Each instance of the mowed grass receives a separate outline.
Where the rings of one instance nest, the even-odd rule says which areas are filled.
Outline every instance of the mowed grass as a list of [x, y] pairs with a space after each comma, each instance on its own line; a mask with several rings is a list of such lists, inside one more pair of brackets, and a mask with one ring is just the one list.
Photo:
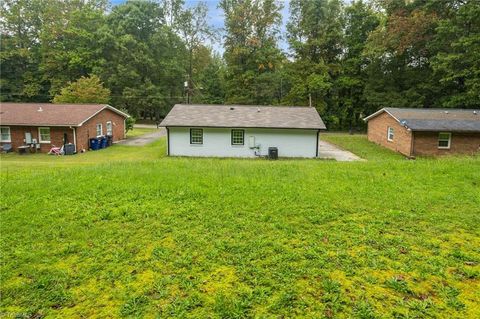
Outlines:
[[364, 159], [372, 161], [393, 160], [398, 160], [405, 159], [405, 156], [399, 153], [394, 152], [390, 150], [379, 146], [367, 140], [366, 135], [360, 134], [348, 135], [344, 133], [325, 133], [320, 135], [321, 139], [336, 145], [343, 149], [348, 150], [359, 156]]
[[[366, 145], [371, 149], [362, 155], [369, 161], [347, 163], [313, 160], [282, 160], [274, 162], [263, 160], [165, 158], [164, 140], [145, 147], [111, 147], [110, 159], [91, 164], [102, 151], [83, 154], [88, 161], [63, 158], [49, 160], [56, 164], [70, 161], [59, 169], [34, 157], [19, 163], [2, 156], [1, 237], [1, 314], [6, 317], [76, 317], [279, 318], [283, 317], [332, 318], [480, 318], [480, 161], [478, 157], [407, 160], [390, 152], [374, 157], [374, 150], [382, 151], [361, 137], [338, 135], [337, 142], [346, 148], [357, 149]], [[124, 156], [130, 149], [138, 151]]]
[[51, 167], [55, 171], [61, 168], [98, 165], [104, 163], [129, 162], [148, 161], [157, 160], [165, 157], [166, 149], [166, 144], [164, 138], [143, 147], [138, 147], [122, 145], [116, 145], [103, 149], [95, 151], [89, 151], [85, 153], [81, 153], [71, 156], [60, 156], [50, 155], [43, 153], [20, 155], [14, 153], [2, 154], [0, 157], [0, 167], [2, 175], [7, 175], [11, 172], [21, 171], [28, 174], [43, 174], [46, 167]]

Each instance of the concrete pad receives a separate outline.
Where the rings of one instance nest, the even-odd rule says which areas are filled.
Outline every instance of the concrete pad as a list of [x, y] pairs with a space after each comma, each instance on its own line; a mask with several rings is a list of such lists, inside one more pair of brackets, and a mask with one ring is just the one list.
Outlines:
[[334, 145], [329, 143], [325, 141], [319, 140], [318, 148], [319, 152], [318, 158], [323, 159], [333, 159], [337, 161], [360, 161], [364, 159], [362, 159], [356, 155], [348, 151], [343, 150]]

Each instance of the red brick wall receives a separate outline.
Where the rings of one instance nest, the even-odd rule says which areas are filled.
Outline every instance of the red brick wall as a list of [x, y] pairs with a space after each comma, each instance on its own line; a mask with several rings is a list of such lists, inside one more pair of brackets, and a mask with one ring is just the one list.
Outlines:
[[20, 146], [25, 145], [24, 141], [26, 132], [31, 132], [32, 139], [36, 139], [41, 146], [40, 152], [48, 152], [53, 145], [60, 147], [63, 145], [64, 132], [67, 134], [67, 139], [69, 143], [73, 143], [73, 132], [71, 128], [65, 127], [50, 127], [50, 135], [51, 143], [40, 143], [39, 141], [39, 132], [38, 127], [20, 126], [6, 126], [10, 127], [11, 143], [5, 142], [0, 143], [3, 144], [11, 144], [15, 151], [17, 151], [17, 147]]
[[438, 149], [438, 138], [439, 132], [414, 132], [414, 155], [437, 155], [460, 154], [472, 154], [480, 151], [480, 133], [452, 133], [451, 138], [450, 149]]
[[92, 118], [86, 122], [80, 127], [76, 128], [77, 132], [77, 152], [83, 149], [88, 150], [89, 144], [89, 138], [96, 137], [96, 124], [102, 124], [102, 134], [106, 135], [106, 121], [112, 121], [113, 133], [113, 141], [121, 140], [125, 138], [125, 121], [124, 117], [108, 109], [105, 109]]
[[[79, 152], [83, 149], [88, 150], [89, 140], [90, 137], [96, 137], [96, 124], [102, 123], [102, 135], [106, 135], [106, 121], [112, 121], [113, 135], [113, 140], [117, 141], [125, 138], [125, 125], [124, 118], [111, 110], [105, 109], [79, 127], [75, 127], [76, 133], [77, 152]], [[50, 127], [51, 143], [41, 143], [41, 152], [48, 152], [53, 145], [61, 147], [63, 144], [64, 133], [67, 133], [67, 139], [69, 143], [74, 143], [73, 130], [68, 127]], [[30, 132], [32, 135], [32, 139], [37, 139], [39, 142], [39, 135], [38, 127], [16, 126], [1, 125], [4, 126], [10, 127], [11, 139], [10, 143], [16, 152], [18, 146], [26, 145], [23, 141], [25, 138], [25, 132]], [[0, 144], [9, 144], [7, 141]]]
[[[397, 120], [396, 120], [387, 113], [384, 112], [368, 121], [368, 140], [397, 152], [399, 152], [407, 156], [411, 156], [412, 132], [407, 130], [407, 129], [399, 124]], [[394, 130], [394, 136], [393, 141], [388, 141], [387, 134], [388, 127], [392, 127]]]

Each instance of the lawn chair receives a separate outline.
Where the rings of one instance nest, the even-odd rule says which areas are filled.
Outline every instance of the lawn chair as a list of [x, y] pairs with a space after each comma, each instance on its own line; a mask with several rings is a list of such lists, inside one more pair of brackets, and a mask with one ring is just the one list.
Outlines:
[[61, 156], [59, 155], [64, 155], [64, 149], [63, 145], [62, 147], [57, 147], [54, 145], [53, 145], [49, 152], [47, 153], [51, 155], [56, 155]]
[[13, 151], [12, 144], [5, 144], [1, 146], [3, 152], [8, 153]]

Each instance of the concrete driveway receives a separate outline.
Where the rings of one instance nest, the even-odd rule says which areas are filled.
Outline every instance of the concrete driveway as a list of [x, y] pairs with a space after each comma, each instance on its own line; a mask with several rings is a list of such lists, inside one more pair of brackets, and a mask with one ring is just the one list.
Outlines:
[[166, 136], [166, 129], [164, 128], [159, 128], [158, 130], [152, 133], [147, 134], [132, 138], [120, 141], [116, 144], [122, 145], [137, 146], [142, 146], [148, 144], [157, 140], [164, 136]]
[[359, 161], [363, 159], [352, 153], [341, 149], [336, 146], [325, 141], [319, 140], [319, 144], [318, 148], [319, 152], [318, 158], [325, 159], [333, 159], [337, 161]]

